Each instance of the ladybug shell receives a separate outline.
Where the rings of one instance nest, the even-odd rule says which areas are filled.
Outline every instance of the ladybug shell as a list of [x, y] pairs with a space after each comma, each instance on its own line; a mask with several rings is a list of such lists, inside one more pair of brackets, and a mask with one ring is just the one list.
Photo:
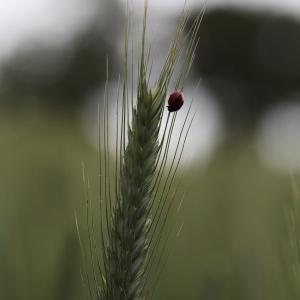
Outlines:
[[168, 111], [170, 112], [174, 112], [179, 110], [182, 106], [184, 102], [184, 98], [183, 93], [179, 91], [174, 91], [176, 92], [171, 93], [168, 100]]

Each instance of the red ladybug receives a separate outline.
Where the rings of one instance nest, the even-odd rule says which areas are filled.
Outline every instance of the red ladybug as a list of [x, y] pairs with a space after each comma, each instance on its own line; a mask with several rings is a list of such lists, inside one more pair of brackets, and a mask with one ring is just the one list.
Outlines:
[[174, 91], [176, 92], [171, 93], [168, 100], [168, 105], [167, 107], [169, 112], [174, 112], [179, 110], [182, 106], [184, 102], [184, 97], [183, 93], [179, 91]]

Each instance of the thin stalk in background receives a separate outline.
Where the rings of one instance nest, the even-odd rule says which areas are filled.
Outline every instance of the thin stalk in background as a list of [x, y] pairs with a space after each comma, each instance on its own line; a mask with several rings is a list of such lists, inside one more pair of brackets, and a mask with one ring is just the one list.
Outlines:
[[292, 190], [292, 200], [288, 207], [287, 211], [287, 227], [289, 236], [288, 237], [289, 245], [288, 250], [290, 250], [288, 253], [291, 264], [289, 264], [289, 273], [288, 275], [291, 279], [292, 287], [295, 292], [295, 299], [300, 299], [300, 231], [299, 233], [300, 227], [300, 194], [299, 189], [295, 175], [292, 173], [290, 173], [291, 186]]

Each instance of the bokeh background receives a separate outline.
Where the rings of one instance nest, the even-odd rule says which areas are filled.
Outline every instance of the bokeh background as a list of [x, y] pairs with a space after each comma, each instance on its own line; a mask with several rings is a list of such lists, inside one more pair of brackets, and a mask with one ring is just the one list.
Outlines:
[[[194, 98], [199, 110], [186, 148], [182, 170], [186, 184], [185, 199], [180, 212], [171, 225], [180, 229], [180, 235], [170, 241], [168, 258], [161, 274], [161, 280], [155, 284], [155, 299], [266, 300], [297, 299], [298, 271], [290, 221], [297, 197], [300, 166], [300, 5], [298, 1], [288, 0], [257, 1], [251, 0], [209, 0], [199, 35], [200, 40], [194, 65], [185, 90], [186, 100]], [[97, 178], [97, 106], [101, 103], [106, 72], [105, 64], [108, 55], [112, 90], [122, 69], [122, 41], [127, 1], [107, 0], [2, 0], [0, 4], [0, 254], [0, 298], [12, 300], [34, 299], [53, 300], [84, 299], [86, 292], [80, 277], [82, 265], [75, 225], [74, 211], [83, 219], [85, 208], [82, 175], [82, 161], [84, 161], [92, 182]], [[153, 50], [155, 75], [163, 61], [184, 1], [177, 0], [167, 1], [149, 0], [149, 23], [148, 40]], [[144, 2], [135, 0], [130, 2], [134, 29], [138, 31]], [[188, 5], [195, 15], [205, 5], [201, 0], [189, 0]]]

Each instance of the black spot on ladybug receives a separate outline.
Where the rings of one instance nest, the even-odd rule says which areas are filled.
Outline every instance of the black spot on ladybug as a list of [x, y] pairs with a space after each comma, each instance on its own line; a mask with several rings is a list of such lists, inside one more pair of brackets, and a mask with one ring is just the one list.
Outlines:
[[177, 111], [181, 108], [184, 103], [184, 97], [183, 93], [179, 91], [176, 91], [171, 94], [170, 95], [168, 101], [168, 105], [167, 107], [169, 112], [173, 112]]

